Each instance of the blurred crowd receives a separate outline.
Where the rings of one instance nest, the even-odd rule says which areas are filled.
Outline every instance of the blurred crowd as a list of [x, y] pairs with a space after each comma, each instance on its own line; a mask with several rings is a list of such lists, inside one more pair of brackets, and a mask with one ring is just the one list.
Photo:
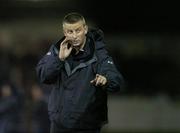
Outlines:
[[47, 110], [47, 98], [41, 87], [37, 84], [32, 85], [32, 86], [29, 91], [31, 91], [30, 92], [29, 96], [25, 94], [23, 90], [15, 85], [9, 82], [3, 82], [5, 83], [1, 83], [0, 92], [0, 133], [29, 133], [27, 132], [36, 133], [48, 133], [49, 129], [49, 122]]
[[49, 89], [45, 90], [38, 82], [36, 78], [35, 70], [35, 66], [37, 62], [38, 56], [34, 51], [34, 53], [30, 52], [23, 55], [19, 56], [12, 49], [12, 47], [8, 47], [8, 43], [3, 42], [4, 38], [1, 35], [0, 42], [0, 98], [0, 133], [49, 133], [49, 122], [47, 108], [47, 104]]

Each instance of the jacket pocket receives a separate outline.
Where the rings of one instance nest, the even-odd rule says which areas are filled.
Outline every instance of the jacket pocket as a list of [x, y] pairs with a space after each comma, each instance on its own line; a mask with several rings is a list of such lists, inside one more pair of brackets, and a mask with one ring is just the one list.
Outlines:
[[54, 113], [51, 115], [53, 118], [53, 122], [54, 120], [57, 124], [61, 125], [66, 128], [75, 128], [79, 126], [80, 120], [81, 119], [83, 114], [84, 114], [83, 111], [79, 110], [69, 110], [62, 108], [62, 110], [60, 112]]
[[61, 119], [62, 125], [63, 125], [68, 128], [76, 128], [78, 125], [83, 114], [83, 111], [77, 110], [79, 111], [75, 110], [71, 110], [63, 113], [65, 114], [60, 116], [62, 116], [62, 121]]

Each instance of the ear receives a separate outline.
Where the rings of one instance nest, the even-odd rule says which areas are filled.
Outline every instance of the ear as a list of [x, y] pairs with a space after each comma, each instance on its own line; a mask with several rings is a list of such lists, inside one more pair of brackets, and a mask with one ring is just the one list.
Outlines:
[[66, 35], [66, 33], [64, 29], [63, 28], [63, 33], [65, 37]]
[[88, 26], [86, 24], [84, 28], [85, 28], [85, 34], [87, 34], [88, 30]]

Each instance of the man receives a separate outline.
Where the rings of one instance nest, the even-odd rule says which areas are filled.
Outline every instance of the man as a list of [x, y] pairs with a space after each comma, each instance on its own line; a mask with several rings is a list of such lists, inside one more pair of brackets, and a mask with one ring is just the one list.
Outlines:
[[59, 133], [63, 132], [70, 133], [68, 132], [77, 133], [100, 133], [101, 128], [107, 121], [107, 91], [118, 91], [122, 84], [122, 77], [116, 68], [111, 57], [109, 56], [107, 51], [105, 48], [104, 40], [102, 31], [98, 29], [96, 30], [89, 30], [84, 18], [81, 14], [77, 13], [69, 13], [64, 17], [63, 22], [63, 29], [64, 37], [55, 44], [51, 46], [49, 51], [40, 61], [37, 66], [37, 73], [40, 80], [43, 83], [52, 85], [52, 91], [49, 100], [48, 109], [51, 122], [51, 133]]

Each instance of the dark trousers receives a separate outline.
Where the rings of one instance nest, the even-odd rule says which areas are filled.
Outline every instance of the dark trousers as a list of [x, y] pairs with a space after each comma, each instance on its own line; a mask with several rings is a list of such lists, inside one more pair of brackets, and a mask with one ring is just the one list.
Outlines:
[[56, 124], [57, 123], [52, 122], [51, 124], [50, 133], [100, 133], [100, 129], [68, 129]]

